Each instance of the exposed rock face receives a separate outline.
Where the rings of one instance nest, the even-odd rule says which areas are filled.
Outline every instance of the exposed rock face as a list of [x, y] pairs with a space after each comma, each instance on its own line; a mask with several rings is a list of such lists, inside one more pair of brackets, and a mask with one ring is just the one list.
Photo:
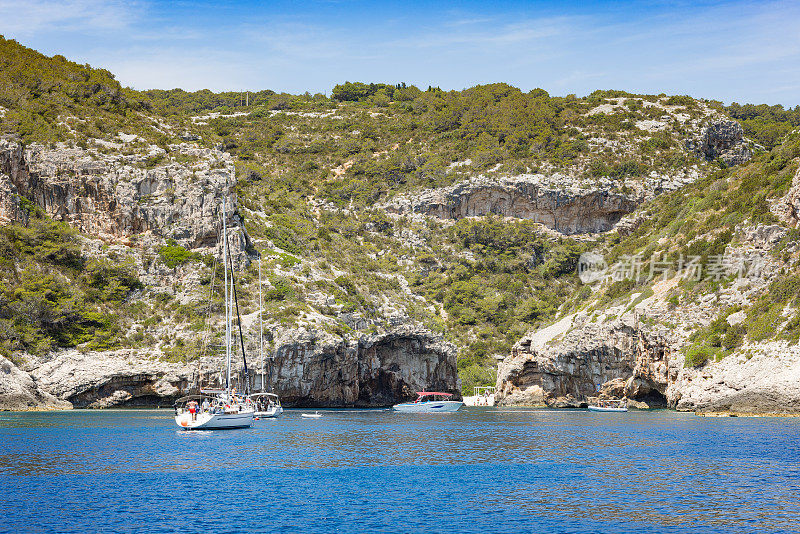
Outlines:
[[610, 323], [598, 324], [587, 322], [586, 315], [569, 316], [549, 329], [525, 335], [512, 349], [511, 355], [498, 366], [497, 397], [498, 404], [546, 405], [556, 407], [572, 407], [585, 406], [587, 398], [602, 393], [607, 396], [627, 396], [651, 407], [667, 405], [666, 393], [668, 384], [677, 371], [670, 363], [669, 345], [664, 332], [646, 332], [638, 327], [632, 314], [627, 315]]
[[0, 410], [20, 411], [31, 410], [43, 410], [68, 409], [72, 407], [70, 403], [59, 399], [42, 389], [38, 383], [26, 372], [20, 369], [4, 357], [0, 356]]
[[69, 400], [76, 408], [105, 408], [115, 406], [168, 405], [188, 388], [194, 370], [180, 364], [163, 362], [157, 359], [158, 352], [127, 349], [117, 351], [84, 353], [74, 350], [63, 351], [51, 360], [32, 370], [31, 374], [43, 388], [60, 399]]
[[749, 359], [742, 353], [730, 356], [704, 369], [684, 369], [673, 388], [681, 395], [676, 400], [677, 410], [707, 412], [728, 412], [748, 414], [763, 414], [800, 413], [800, 347], [788, 345], [784, 342], [771, 342], [757, 347]]
[[[190, 145], [172, 145], [171, 150], [195, 161], [193, 165], [170, 163], [150, 169], [144, 168], [144, 156], [103, 155], [77, 148], [48, 149], [40, 145], [32, 145], [25, 149], [15, 143], [0, 140], [0, 221], [23, 220], [26, 215], [20, 207], [17, 195], [30, 199], [53, 218], [67, 222], [81, 232], [106, 238], [125, 238], [148, 231], [165, 238], [172, 238], [187, 248], [216, 247], [222, 200], [225, 196], [233, 236], [231, 245], [238, 254], [247, 246], [247, 236], [235, 214], [236, 204], [233, 163], [228, 154], [215, 150], [196, 148]], [[150, 157], [164, 156], [164, 150], [152, 146]]]
[[797, 227], [800, 222], [800, 168], [793, 178], [792, 185], [788, 193], [783, 197], [774, 202], [771, 206], [771, 211], [784, 223], [793, 228]]
[[318, 336], [308, 331], [289, 331], [279, 341], [273, 368], [273, 382], [276, 391], [288, 406], [338, 406], [363, 407], [386, 406], [413, 398], [416, 391], [429, 389], [459, 394], [455, 347], [426, 331], [406, 328], [383, 334], [364, 337], [352, 344], [326, 334]]
[[698, 152], [707, 160], [721, 159], [727, 165], [738, 165], [746, 162], [752, 157], [752, 152], [744, 140], [742, 127], [734, 120], [717, 120], [705, 128], [702, 133], [699, 141], [690, 141], [687, 147]]
[[493, 214], [510, 217], [529, 219], [564, 234], [591, 233], [610, 230], [622, 216], [633, 211], [640, 201], [636, 198], [613, 192], [608, 188], [583, 189], [570, 183], [571, 179], [564, 176], [522, 175], [517, 177], [494, 179], [483, 176], [445, 188], [424, 191], [416, 197], [404, 197], [396, 199], [386, 206], [387, 210], [397, 213], [416, 213], [446, 219], [456, 219]]
[[[278, 341], [277, 355], [272, 366], [272, 384], [286, 406], [310, 406], [369, 407], [386, 406], [413, 398], [416, 391], [428, 389], [459, 394], [455, 347], [426, 331], [407, 327], [383, 334], [362, 337], [359, 341], [349, 343], [333, 336], [301, 330], [285, 331]], [[63, 408], [71, 404], [78, 408], [106, 408], [116, 406], [167, 406], [180, 396], [196, 390], [198, 386], [218, 387], [222, 384], [221, 361], [210, 357], [188, 364], [163, 362], [157, 350], [124, 350], [82, 353], [76, 350], [61, 351], [48, 361], [33, 363], [29, 374], [8, 364], [15, 374], [8, 380], [0, 380], [0, 409], [26, 409], [20, 406]], [[22, 384], [28, 393], [21, 393], [7, 384]], [[250, 361], [251, 374], [256, 362]]]

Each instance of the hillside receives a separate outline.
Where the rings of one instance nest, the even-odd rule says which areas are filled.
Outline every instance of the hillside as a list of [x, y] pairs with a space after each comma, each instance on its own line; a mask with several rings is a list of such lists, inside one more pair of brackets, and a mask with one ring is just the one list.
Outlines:
[[800, 391], [796, 385], [800, 365], [798, 301], [800, 297], [798, 231], [798, 193], [800, 189], [800, 133], [793, 131], [770, 151], [759, 154], [745, 166], [720, 170], [644, 206], [637, 218], [638, 227], [626, 236], [614, 231], [595, 243], [594, 267], [585, 272], [591, 295], [574, 313], [564, 314], [554, 327], [525, 335], [503, 363], [498, 381], [505, 403], [580, 405], [591, 395], [627, 396], [647, 405], [716, 412], [755, 413], [796, 412], [800, 407]]
[[[726, 278], [679, 284], [667, 291], [641, 279], [583, 285], [576, 271], [581, 252], [599, 251], [610, 265], [627, 255], [641, 254], [645, 272], [654, 253], [664, 262], [694, 255], [706, 259], [747, 244], [758, 224], [792, 226], [774, 200], [788, 195], [797, 164], [795, 127], [799, 110], [722, 103], [688, 97], [597, 91], [585, 97], [552, 97], [541, 88], [526, 93], [502, 83], [457, 91], [425, 90], [403, 84], [340, 84], [330, 96], [280, 94], [267, 90], [247, 94], [173, 91], [135, 91], [121, 87], [107, 71], [43, 56], [12, 41], [1, 41], [2, 184], [3, 256], [0, 346], [3, 355], [72, 402], [107, 405], [168, 396], [215, 373], [206, 323], [221, 324], [217, 251], [221, 197], [227, 198], [240, 276], [240, 303], [251, 362], [255, 351], [259, 263], [264, 281], [265, 319], [280, 394], [307, 405], [386, 403], [415, 380], [456, 388], [455, 355], [462, 390], [495, 382], [495, 368], [528, 333], [567, 316], [611, 319], [657, 294], [672, 312], [643, 319], [685, 333], [675, 344], [693, 366], [747, 350], [749, 343], [780, 339], [794, 344], [792, 260], [765, 282], [754, 282], [742, 300], [710, 305], [706, 296], [723, 294], [737, 283]], [[94, 366], [106, 357], [116, 362], [66, 393], [45, 376]], [[786, 231], [769, 257], [794, 256], [795, 231]], [[151, 361], [129, 387], [123, 371], [139, 358]], [[396, 363], [414, 370], [410, 375], [380, 374]], [[783, 327], [764, 327], [764, 317], [786, 317]], [[722, 322], [736, 312], [747, 319], [728, 328]], [[298, 386], [299, 369], [311, 386]]]

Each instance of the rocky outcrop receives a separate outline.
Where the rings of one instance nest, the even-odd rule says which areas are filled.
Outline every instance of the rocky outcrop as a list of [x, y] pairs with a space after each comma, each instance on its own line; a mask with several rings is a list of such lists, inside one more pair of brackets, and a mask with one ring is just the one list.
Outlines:
[[325, 333], [321, 334], [307, 331], [286, 331], [278, 341], [276, 354], [272, 369], [272, 378], [275, 390], [288, 406], [321, 406], [366, 407], [387, 406], [413, 398], [416, 391], [428, 389], [459, 394], [455, 347], [427, 331], [410, 328], [402, 328], [386, 333], [363, 337], [356, 341], [348, 342]]
[[675, 405], [678, 410], [716, 413], [759, 414], [775, 414], [800, 413], [800, 347], [782, 342], [770, 342], [751, 347], [749, 351], [742, 351], [701, 369], [683, 369], [674, 386], [676, 397]]
[[[186, 144], [171, 146], [171, 153], [179, 155], [190, 163], [171, 162], [163, 149], [152, 146], [148, 154], [126, 156], [119, 153], [104, 155], [84, 149], [63, 147], [52, 149], [35, 144], [25, 148], [16, 143], [0, 140], [0, 221], [23, 220], [27, 215], [20, 203], [20, 197], [26, 198], [42, 208], [50, 217], [67, 222], [81, 232], [113, 240], [150, 232], [161, 237], [174, 239], [187, 248], [216, 247], [223, 196], [226, 200], [233, 237], [231, 245], [239, 254], [248, 246], [248, 238], [235, 212], [237, 203], [233, 186], [235, 182], [233, 163], [229, 155], [217, 150], [199, 148]], [[149, 163], [163, 158], [164, 163], [152, 168], [145, 168]]]
[[593, 233], [609, 230], [626, 214], [633, 211], [640, 200], [634, 197], [614, 192], [610, 184], [606, 187], [582, 188], [569, 177], [558, 175], [547, 177], [540, 175], [522, 175], [508, 178], [491, 178], [483, 176], [448, 187], [425, 191], [413, 197], [399, 197], [385, 206], [388, 211], [396, 213], [416, 213], [446, 219], [455, 219], [492, 214], [532, 220], [563, 234]]
[[696, 152], [709, 161], [719, 159], [727, 165], [738, 165], [747, 162], [752, 156], [752, 152], [744, 138], [742, 128], [737, 121], [729, 120], [717, 120], [708, 125], [702, 132], [700, 138], [687, 142], [687, 148]]
[[780, 221], [790, 227], [795, 228], [800, 224], [800, 169], [798, 169], [793, 178], [792, 184], [790, 189], [786, 195], [774, 201], [770, 207], [772, 212], [778, 217]]
[[195, 370], [182, 364], [165, 362], [159, 359], [157, 351], [126, 350], [82, 353], [76, 350], [62, 351], [49, 361], [33, 369], [31, 374], [43, 389], [61, 399], [69, 401], [77, 408], [106, 408], [114, 406], [145, 406], [168, 405], [188, 389]]
[[[459, 394], [455, 347], [427, 331], [406, 327], [386, 333], [371, 335], [352, 341], [306, 330], [286, 330], [278, 337], [276, 356], [270, 366], [271, 384], [286, 406], [323, 407], [379, 407], [414, 398], [415, 391], [428, 389]], [[47, 398], [53, 407], [63, 407], [71, 404], [78, 408], [107, 408], [117, 406], [169, 406], [176, 399], [201, 387], [220, 387], [223, 383], [220, 358], [208, 357], [186, 363], [163, 362], [159, 350], [123, 350], [103, 352], [60, 351], [47, 361], [30, 363], [30, 374], [11, 366], [16, 374], [10, 383], [24, 383], [31, 396], [39, 399], [39, 405], [45, 405]], [[19, 409], [22, 396], [0, 382], [0, 408]], [[256, 362], [250, 361], [250, 372], [252, 377]], [[2, 397], [4, 390], [11, 392]]]
[[640, 328], [633, 314], [628, 314], [609, 323], [591, 323], [584, 313], [567, 317], [552, 327], [525, 335], [513, 348], [510, 355], [499, 365], [496, 398], [498, 404], [546, 405], [556, 407], [574, 407], [585, 406], [588, 398], [596, 395], [627, 397], [649, 407], [666, 406], [668, 385], [677, 372], [671, 361], [670, 345], [666, 331], [646, 331]]
[[42, 389], [38, 383], [26, 372], [20, 369], [13, 363], [0, 355], [0, 410], [20, 411], [33, 410], [45, 410], [68, 409], [72, 407], [70, 403], [59, 399]]
[[[570, 175], [556, 173], [551, 175], [529, 174], [507, 177], [493, 177], [481, 176], [443, 188], [422, 191], [418, 194], [398, 196], [382, 206], [388, 212], [400, 214], [415, 214], [453, 220], [494, 214], [500, 216], [532, 220], [558, 233], [567, 235], [604, 232], [612, 229], [638, 206], [660, 194], [677, 189], [698, 179], [702, 174], [695, 168], [669, 175], [653, 171], [645, 176], [623, 182], [602, 177], [588, 182]], [[620, 186], [628, 193], [620, 193]]]

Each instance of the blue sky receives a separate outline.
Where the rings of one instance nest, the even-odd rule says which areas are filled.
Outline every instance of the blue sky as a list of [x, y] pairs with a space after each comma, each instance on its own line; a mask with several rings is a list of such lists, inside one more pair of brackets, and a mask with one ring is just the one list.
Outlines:
[[526, 90], [541, 86], [553, 95], [585, 94], [602, 87], [645, 93], [686, 94], [725, 101], [800, 105], [800, 1], [784, 2], [549, 1], [373, 2], [341, 0], [251, 2], [223, 1], [207, 2], [136, 0], [0, 0], [0, 33], [49, 55], [60, 53], [74, 60], [110, 69], [123, 84], [138, 88], [172, 88], [226, 90], [263, 89], [294, 92], [329, 92], [335, 83], [350, 80], [437, 85], [445, 89], [459, 89], [481, 83], [504, 81]]

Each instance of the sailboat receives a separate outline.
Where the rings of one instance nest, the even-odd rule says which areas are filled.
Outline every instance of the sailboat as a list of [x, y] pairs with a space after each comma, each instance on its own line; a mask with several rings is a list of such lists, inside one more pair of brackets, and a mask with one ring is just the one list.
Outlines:
[[[235, 290], [233, 270], [227, 238], [226, 209], [225, 197], [223, 197], [222, 213], [223, 225], [223, 256], [224, 270], [226, 371], [225, 388], [216, 390], [201, 390], [201, 394], [184, 397], [176, 401], [175, 423], [181, 428], [187, 430], [209, 430], [239, 428], [246, 428], [252, 426], [255, 410], [250, 397], [237, 395], [236, 389], [231, 387], [232, 333], [232, 318], [234, 306]], [[243, 359], [246, 373], [246, 360], [244, 360], [244, 345], [242, 340]], [[241, 339], [241, 321], [239, 325]], [[236, 307], [238, 316], [238, 300]], [[229, 276], [229, 263], [231, 272]]]
[[272, 392], [267, 392], [265, 382], [265, 363], [263, 341], [263, 301], [262, 288], [261, 263], [259, 260], [259, 308], [260, 330], [260, 341], [259, 345], [260, 351], [261, 373], [261, 392], [252, 394], [250, 397], [255, 407], [255, 416], [258, 418], [277, 418], [283, 411], [278, 395]]

